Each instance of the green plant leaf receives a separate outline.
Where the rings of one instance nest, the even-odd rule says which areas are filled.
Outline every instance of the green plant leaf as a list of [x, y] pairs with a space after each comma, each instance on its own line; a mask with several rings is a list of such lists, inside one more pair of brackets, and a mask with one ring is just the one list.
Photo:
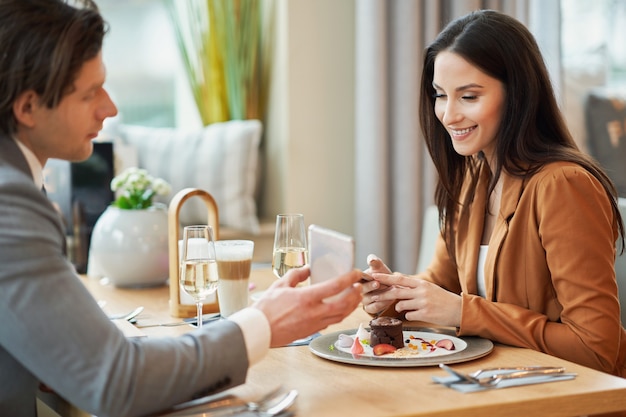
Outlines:
[[[268, 88], [266, 84], [270, 77], [263, 73], [269, 71], [268, 61], [262, 62], [261, 50], [270, 50], [263, 47], [261, 0], [166, 0], [167, 8], [175, 29], [176, 39], [197, 107], [204, 124], [234, 119], [261, 119]], [[266, 4], [273, 4], [274, 0], [264, 0]]]

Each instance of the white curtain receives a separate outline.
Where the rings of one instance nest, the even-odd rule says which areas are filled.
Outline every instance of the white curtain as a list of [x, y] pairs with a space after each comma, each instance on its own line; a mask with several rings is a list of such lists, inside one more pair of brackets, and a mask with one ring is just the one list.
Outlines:
[[[529, 26], [529, 17], [542, 14], [529, 12], [541, 3], [542, 13], [549, 2], [557, 12], [556, 28], [558, 28], [558, 0], [540, 1], [530, 0], [356, 0], [356, 85], [355, 194], [355, 228], [357, 265], [364, 265], [367, 254], [373, 253], [382, 258], [392, 269], [406, 273], [414, 273], [418, 258], [422, 216], [425, 208], [433, 202], [436, 175], [421, 135], [418, 118], [418, 98], [423, 48], [429, 44], [450, 20], [477, 9], [496, 9], [516, 17]], [[558, 49], [558, 43], [548, 45]], [[552, 34], [559, 32], [552, 29]]]

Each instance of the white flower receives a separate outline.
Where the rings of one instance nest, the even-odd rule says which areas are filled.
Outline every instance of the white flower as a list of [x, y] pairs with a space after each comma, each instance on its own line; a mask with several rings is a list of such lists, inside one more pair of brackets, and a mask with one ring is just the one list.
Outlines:
[[165, 180], [151, 176], [147, 170], [134, 167], [130, 167], [111, 180], [111, 189], [119, 194], [113, 205], [125, 209], [144, 209], [152, 206], [154, 195], [166, 195], [171, 191], [171, 187]]
[[166, 195], [170, 193], [171, 189], [171, 187], [169, 183], [160, 178], [156, 178], [153, 182], [153, 188], [158, 195]]

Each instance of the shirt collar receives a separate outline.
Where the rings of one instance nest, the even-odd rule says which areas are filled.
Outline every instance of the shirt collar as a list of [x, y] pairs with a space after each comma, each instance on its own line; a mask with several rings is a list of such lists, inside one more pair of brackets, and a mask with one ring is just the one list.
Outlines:
[[18, 139], [14, 138], [15, 141], [22, 152], [30, 168], [35, 184], [38, 188], [42, 188], [44, 183], [43, 178], [43, 168], [41, 164], [33, 152], [27, 147]]

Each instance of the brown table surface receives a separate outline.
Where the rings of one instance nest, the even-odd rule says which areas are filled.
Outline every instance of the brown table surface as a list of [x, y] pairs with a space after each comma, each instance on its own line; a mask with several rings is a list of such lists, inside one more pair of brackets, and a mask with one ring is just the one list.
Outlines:
[[[299, 390], [299, 396], [293, 408], [297, 416], [433, 416], [578, 416], [622, 410], [626, 410], [626, 380], [600, 372], [537, 351], [495, 344], [493, 352], [481, 358], [453, 365], [460, 370], [469, 372], [481, 368], [500, 366], [540, 365], [563, 366], [567, 371], [579, 374], [572, 380], [468, 393], [461, 393], [432, 382], [432, 375], [444, 376], [445, 372], [436, 367], [394, 368], [371, 367], [339, 363], [321, 358], [313, 354], [307, 346], [272, 348], [266, 358], [250, 369], [246, 384], [228, 391], [233, 394], [246, 399], [257, 398], [273, 387], [280, 385]], [[168, 307], [169, 287], [142, 289], [123, 289], [101, 284], [98, 280], [85, 277], [81, 279], [96, 299], [106, 301], [105, 310], [110, 313], [127, 311], [141, 304], [146, 309], [138, 318], [138, 325], [181, 321], [170, 316]], [[369, 316], [358, 308], [341, 323], [332, 326], [321, 333], [352, 329], [369, 322]], [[149, 327], [139, 329], [149, 337], [180, 335], [193, 328], [187, 325], [175, 327]], [[260, 289], [265, 288], [275, 279], [269, 269], [257, 269], [252, 272], [251, 281]]]

